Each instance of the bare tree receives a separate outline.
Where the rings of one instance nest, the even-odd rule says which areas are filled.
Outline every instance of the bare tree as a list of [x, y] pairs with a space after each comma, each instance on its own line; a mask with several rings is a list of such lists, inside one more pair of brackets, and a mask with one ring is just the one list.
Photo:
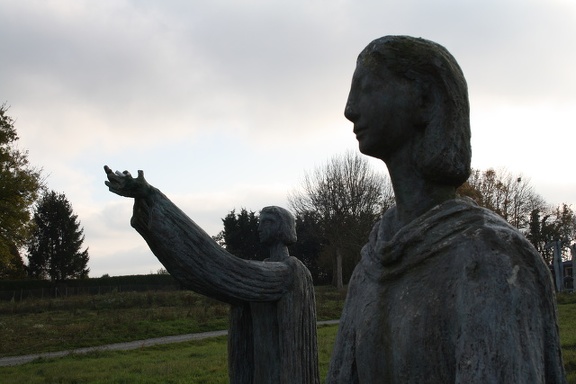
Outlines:
[[358, 153], [354, 152], [347, 152], [342, 155], [337, 155], [332, 158], [324, 165], [306, 174], [301, 187], [291, 193], [288, 198], [290, 206], [299, 214], [314, 212], [318, 215], [326, 245], [325, 250], [329, 255], [332, 265], [332, 283], [337, 287], [343, 287], [343, 273], [348, 279], [355, 265], [359, 259], [361, 247], [367, 239], [372, 226], [382, 212], [393, 204], [394, 196], [389, 178], [372, 170], [367, 160]]

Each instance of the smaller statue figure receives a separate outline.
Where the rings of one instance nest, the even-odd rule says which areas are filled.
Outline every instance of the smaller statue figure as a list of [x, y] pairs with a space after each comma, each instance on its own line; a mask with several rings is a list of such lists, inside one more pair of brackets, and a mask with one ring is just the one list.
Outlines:
[[229, 377], [231, 383], [256, 383], [319, 384], [317, 353], [316, 315], [314, 289], [310, 272], [299, 260], [289, 255], [287, 246], [296, 241], [295, 219], [289, 212], [281, 207], [265, 207], [260, 213], [258, 230], [261, 242], [267, 245], [271, 256], [263, 262], [244, 260], [229, 254], [157, 189], [147, 183], [142, 171], [138, 171], [138, 178], [133, 178], [129, 172], [114, 172], [105, 165], [108, 180], [106, 184], [113, 193], [135, 199], [131, 224], [142, 236], [170, 274], [186, 287], [202, 294], [231, 304], [228, 350]]

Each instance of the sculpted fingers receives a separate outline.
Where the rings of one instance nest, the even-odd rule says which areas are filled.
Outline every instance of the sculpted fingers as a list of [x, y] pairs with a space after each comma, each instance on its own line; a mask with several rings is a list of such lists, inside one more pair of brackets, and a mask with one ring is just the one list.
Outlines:
[[105, 181], [105, 185], [109, 187], [111, 187], [111, 182], [115, 181], [114, 180], [114, 173], [111, 168], [109, 168], [106, 164], [104, 167], [104, 170], [107, 176], [108, 180], [109, 181]]
[[121, 195], [124, 195], [124, 190], [126, 186], [126, 181], [132, 178], [130, 174], [127, 170], [122, 173], [118, 171], [114, 172], [113, 173], [112, 169], [105, 165], [104, 169], [106, 173], [108, 180], [104, 182], [111, 192]]
[[113, 170], [107, 166], [103, 166], [108, 180], [104, 182], [110, 191], [119, 195], [127, 197], [143, 197], [147, 195], [151, 188], [144, 178], [144, 174], [142, 170], [139, 170], [137, 178], [133, 177], [130, 172], [126, 170], [122, 172]]

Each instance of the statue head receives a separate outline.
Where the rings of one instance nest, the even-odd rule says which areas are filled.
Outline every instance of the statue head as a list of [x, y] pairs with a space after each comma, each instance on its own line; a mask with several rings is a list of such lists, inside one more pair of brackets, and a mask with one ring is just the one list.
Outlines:
[[[463, 73], [453, 56], [444, 47], [428, 40], [406, 36], [385, 36], [371, 42], [360, 54], [357, 61], [357, 66], [384, 80], [381, 84], [386, 84], [392, 76], [410, 89], [407, 93], [420, 95], [422, 102], [425, 118], [418, 122], [418, 135], [414, 135], [412, 149], [412, 161], [424, 178], [440, 184], [458, 186], [469, 177], [471, 159], [469, 109], [467, 86]], [[419, 104], [407, 108], [413, 108], [416, 114]]]
[[285, 245], [291, 245], [297, 241], [296, 228], [294, 216], [287, 210], [283, 208], [275, 206], [268, 206], [261, 210], [259, 218], [259, 228], [260, 242], [268, 244], [279, 241]]

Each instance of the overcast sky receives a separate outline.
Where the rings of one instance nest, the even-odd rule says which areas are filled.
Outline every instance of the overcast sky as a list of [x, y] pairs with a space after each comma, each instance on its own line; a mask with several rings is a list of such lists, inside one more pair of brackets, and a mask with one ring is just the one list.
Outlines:
[[[523, 174], [550, 204], [576, 203], [576, 179], [573, 168], [576, 139], [576, 2], [569, 0], [405, 0], [401, 1], [329, 0], [180, 0], [147, 1], [143, 0], [0, 0], [0, 103], [6, 102], [20, 138], [19, 147], [28, 150], [31, 163], [43, 167], [49, 188], [66, 194], [84, 227], [90, 257], [91, 276], [155, 273], [161, 266], [129, 224], [132, 202], [108, 192], [102, 166], [134, 172], [143, 168], [148, 181], [167, 195], [212, 236], [222, 229], [221, 218], [234, 208], [257, 211], [267, 205], [286, 206], [287, 193], [300, 185], [304, 175], [333, 156], [357, 147], [351, 124], [342, 115], [357, 55], [371, 40], [389, 34], [403, 34], [426, 38], [444, 45], [458, 60], [467, 78], [471, 104], [473, 168], [496, 167]], [[373, 160], [374, 167], [384, 170], [384, 165]]]

